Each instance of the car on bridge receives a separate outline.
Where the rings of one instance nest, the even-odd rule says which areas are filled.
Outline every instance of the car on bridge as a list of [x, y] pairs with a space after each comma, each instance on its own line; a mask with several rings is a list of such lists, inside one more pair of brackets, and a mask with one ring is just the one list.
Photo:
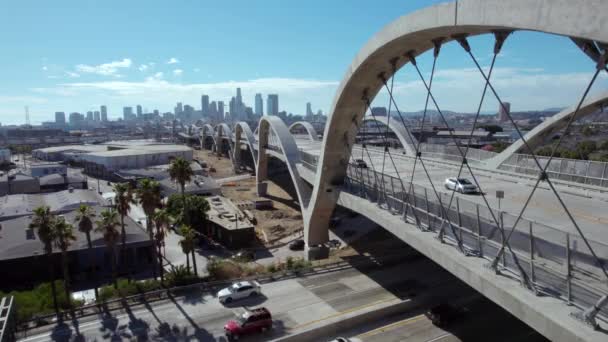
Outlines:
[[225, 324], [224, 328], [225, 334], [228, 340], [237, 340], [240, 336], [260, 332], [264, 332], [272, 328], [272, 316], [269, 310], [263, 307], [251, 310], [245, 310], [241, 313], [237, 313], [236, 319], [230, 320]]
[[357, 168], [364, 168], [364, 169], [368, 168], [368, 167], [366, 163], [363, 159], [355, 159], [354, 167]]
[[235, 300], [238, 300], [250, 297], [254, 297], [261, 294], [261, 289], [260, 284], [256, 281], [241, 281], [234, 283], [230, 286], [220, 290], [217, 294], [218, 299], [221, 303], [228, 304]]
[[447, 190], [454, 190], [461, 193], [478, 193], [479, 191], [476, 185], [475, 185], [466, 178], [457, 178], [446, 178], [444, 184]]

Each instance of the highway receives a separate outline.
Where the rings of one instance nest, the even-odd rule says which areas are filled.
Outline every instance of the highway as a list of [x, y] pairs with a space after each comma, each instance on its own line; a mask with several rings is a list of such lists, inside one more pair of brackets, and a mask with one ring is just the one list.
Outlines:
[[[608, 257], [608, 235], [605, 228], [608, 223], [607, 199], [591, 192], [587, 193], [556, 184], [558, 192], [586, 237], [595, 242], [604, 244], [596, 252], [602, 256]], [[527, 178], [518, 177], [486, 170], [474, 169], [473, 171], [492, 208], [501, 210], [516, 216], [520, 213], [527, 198], [531, 192], [534, 181]], [[528, 220], [538, 222], [556, 229], [552, 234], [561, 240], [565, 240], [565, 233], [578, 234], [576, 229], [553, 193], [546, 183], [542, 182], [536, 191], [523, 215]], [[458, 176], [458, 166], [447, 164], [444, 160], [426, 160], [424, 164], [434, 185], [438, 192], [451, 195], [452, 191], [446, 189], [443, 184], [446, 178]], [[405, 182], [409, 182], [413, 171], [414, 159], [403, 155], [403, 149], [390, 149], [398, 172], [396, 171], [388, 155], [384, 161], [384, 174], [400, 178]], [[363, 150], [359, 144], [353, 148], [352, 159], [362, 159], [367, 163], [369, 170], [382, 171], [384, 153], [375, 146]], [[431, 191], [431, 182], [419, 161], [416, 166], [413, 183], [429, 189], [429, 196], [434, 196]], [[298, 148], [307, 153], [318, 156], [320, 152], [321, 143], [303, 139], [296, 139]], [[471, 194], [462, 194], [456, 193], [455, 196], [484, 208], [487, 208], [482, 196]], [[464, 167], [461, 176], [473, 181], [468, 169]], [[504, 190], [504, 198], [499, 202], [495, 194], [497, 190]]]
[[410, 299], [414, 301], [419, 294], [427, 294], [437, 298], [441, 296], [471, 294], [472, 290], [428, 259], [419, 257], [408, 262], [385, 267], [373, 265], [369, 271], [350, 269], [319, 275], [264, 284], [262, 288], [263, 296], [235, 303], [230, 307], [222, 306], [212, 294], [196, 293], [170, 301], [165, 301], [132, 307], [97, 317], [84, 318], [76, 324], [72, 323], [28, 331], [28, 336], [22, 336], [21, 341], [74, 341], [78, 330], [83, 340], [126, 340], [136, 337], [141, 339], [223, 341], [223, 324], [234, 316], [234, 310], [241, 306], [254, 307], [265, 306], [273, 313], [274, 329], [268, 335], [253, 337], [247, 340], [266, 340], [304, 329], [311, 325], [349, 313]]
[[343, 337], [347, 337], [354, 342], [395, 342], [399, 341], [424, 342], [489, 341], [502, 341], [535, 342], [548, 341], [544, 337], [487, 299], [479, 295], [473, 295], [463, 302], [461, 297], [454, 300], [460, 300], [462, 306], [466, 311], [461, 317], [443, 327], [436, 326], [419, 310], [408, 313], [403, 313], [394, 317], [388, 317], [376, 322], [369, 322], [365, 326], [357, 327], [351, 330], [340, 332]]

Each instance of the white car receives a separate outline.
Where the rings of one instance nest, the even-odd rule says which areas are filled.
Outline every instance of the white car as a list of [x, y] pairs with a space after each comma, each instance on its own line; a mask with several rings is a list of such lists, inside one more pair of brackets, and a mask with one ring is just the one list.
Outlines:
[[478, 187], [465, 178], [447, 178], [444, 184], [446, 188], [450, 190], [454, 190], [461, 193], [478, 193]]
[[243, 281], [234, 283], [230, 286], [221, 290], [216, 294], [220, 302], [227, 304], [232, 302], [232, 301], [255, 296], [261, 294], [261, 289], [260, 284], [256, 281]]

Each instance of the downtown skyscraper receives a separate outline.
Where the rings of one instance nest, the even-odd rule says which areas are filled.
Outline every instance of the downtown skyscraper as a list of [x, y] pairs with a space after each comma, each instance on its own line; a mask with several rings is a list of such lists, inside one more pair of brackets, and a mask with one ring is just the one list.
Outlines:
[[263, 116], [263, 101], [262, 94], [258, 93], [255, 96], [255, 112], [256, 116]]
[[279, 101], [278, 94], [269, 94], [267, 97], [267, 115], [278, 115], [279, 109]]

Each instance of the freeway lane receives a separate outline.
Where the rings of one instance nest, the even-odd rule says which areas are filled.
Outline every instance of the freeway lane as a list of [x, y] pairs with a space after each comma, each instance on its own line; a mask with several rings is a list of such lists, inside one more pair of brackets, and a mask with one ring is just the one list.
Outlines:
[[427, 258], [420, 258], [401, 264], [363, 273], [356, 269], [351, 269], [303, 278], [263, 284], [263, 296], [236, 303], [231, 307], [223, 307], [212, 295], [196, 293], [170, 301], [166, 301], [132, 307], [122, 311], [114, 311], [109, 315], [80, 320], [75, 328], [73, 323], [30, 331], [27, 336], [21, 336], [21, 341], [31, 342], [52, 340], [61, 341], [76, 341], [77, 328], [84, 340], [128, 340], [132, 338], [159, 340], [188, 340], [217, 341], [223, 339], [223, 324], [234, 315], [233, 311], [240, 306], [254, 307], [265, 306], [272, 312], [275, 324], [272, 332], [267, 335], [254, 337], [246, 340], [260, 341], [294, 332], [316, 323], [348, 313], [385, 304], [394, 303], [421, 293], [428, 294], [437, 292], [437, 296], [446, 293], [445, 284], [449, 285], [451, 291], [473, 291]]
[[403, 315], [385, 319], [381, 322], [370, 322], [365, 326], [346, 332], [342, 332], [343, 336], [349, 336], [352, 341], [367, 342], [388, 342], [399, 341], [424, 342], [489, 341], [501, 341], [536, 342], [547, 341], [544, 337], [489, 300], [479, 295], [469, 298], [462, 304], [467, 311], [460, 319], [442, 328], [436, 326], [422, 313], [415, 315]]
[[[596, 247], [604, 257], [608, 257], [608, 234], [605, 228], [608, 223], [608, 203], [600, 198], [590, 198], [576, 194], [570, 189], [564, 186], [556, 185], [561, 197], [586, 236], [592, 240], [605, 244], [602, 248]], [[491, 206], [496, 209], [500, 206], [495, 195], [496, 190], [503, 190], [505, 196], [500, 205], [501, 210], [517, 216], [532, 189], [531, 180], [477, 169], [473, 170]], [[577, 234], [576, 229], [559, 203], [554, 193], [549, 189], [547, 184], [541, 183], [523, 216], [530, 220], [542, 223], [565, 232]], [[443, 185], [445, 178], [454, 177], [458, 174], [458, 166], [443, 163], [439, 160], [425, 160], [425, 165], [432, 181], [438, 192], [452, 194]], [[413, 159], [402, 154], [403, 149], [390, 149], [399, 173], [397, 174], [387, 154], [385, 161], [385, 174], [400, 178], [406, 182], [410, 181], [413, 168]], [[352, 159], [364, 159], [371, 171], [372, 167], [378, 172], [382, 171], [383, 152], [376, 147], [367, 148], [367, 152], [359, 145], [353, 146]], [[307, 153], [318, 156], [321, 143], [297, 139], [298, 148]], [[414, 176], [414, 183], [431, 189], [431, 182], [418, 161]], [[457, 193], [455, 196], [480, 205], [486, 207], [481, 195], [466, 195]], [[462, 177], [473, 179], [465, 166], [462, 173]], [[551, 234], [558, 233], [560, 241], [566, 236], [557, 231]]]

